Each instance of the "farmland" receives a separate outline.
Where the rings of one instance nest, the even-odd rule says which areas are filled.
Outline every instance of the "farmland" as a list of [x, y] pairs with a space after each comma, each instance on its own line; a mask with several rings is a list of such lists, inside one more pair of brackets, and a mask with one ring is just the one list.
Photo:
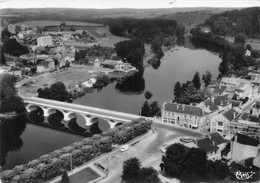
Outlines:
[[[64, 22], [62, 21], [57, 21], [45, 20], [41, 20], [39, 21], [27, 21], [16, 23], [15, 25], [21, 26], [22, 25], [26, 25], [30, 27], [34, 27], [39, 26], [39, 27], [52, 26], [57, 26]], [[66, 25], [81, 26], [94, 27], [105, 26], [101, 24], [90, 23], [86, 22], [68, 21], [66, 21]]]

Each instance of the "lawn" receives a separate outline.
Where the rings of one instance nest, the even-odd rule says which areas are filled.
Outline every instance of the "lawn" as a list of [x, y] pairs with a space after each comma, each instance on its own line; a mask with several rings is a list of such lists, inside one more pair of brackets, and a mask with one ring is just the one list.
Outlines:
[[[69, 182], [72, 183], [86, 183], [96, 179], [101, 176], [94, 171], [94, 170], [89, 167], [86, 168], [70, 176], [69, 177]], [[61, 180], [57, 182], [57, 183], [61, 183]]]

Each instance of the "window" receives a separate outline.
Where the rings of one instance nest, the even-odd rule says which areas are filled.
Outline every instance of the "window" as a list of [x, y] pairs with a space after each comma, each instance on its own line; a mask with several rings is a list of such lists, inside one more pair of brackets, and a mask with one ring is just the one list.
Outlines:
[[217, 129], [218, 132], [222, 132], [222, 130], [221, 129]]
[[218, 126], [223, 126], [223, 122], [218, 122]]

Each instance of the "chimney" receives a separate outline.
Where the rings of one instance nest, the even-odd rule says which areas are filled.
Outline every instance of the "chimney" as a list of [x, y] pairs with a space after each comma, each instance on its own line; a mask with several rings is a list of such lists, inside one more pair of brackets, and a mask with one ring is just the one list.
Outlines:
[[213, 145], [214, 147], [215, 145], [215, 141], [212, 141]]
[[214, 104], [214, 101], [215, 97], [213, 96], [212, 95], [211, 100]]
[[233, 112], [233, 118], [234, 120], [236, 116], [236, 112]]

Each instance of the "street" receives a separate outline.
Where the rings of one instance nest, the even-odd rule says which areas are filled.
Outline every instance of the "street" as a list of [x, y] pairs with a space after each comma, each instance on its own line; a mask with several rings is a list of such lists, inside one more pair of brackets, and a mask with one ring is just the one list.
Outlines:
[[183, 136], [187, 136], [198, 137], [200, 134], [195, 133], [180, 129], [177, 129], [173, 127], [169, 127], [163, 124], [155, 124], [157, 130], [156, 131], [133, 146], [131, 146], [127, 151], [123, 152], [117, 151], [108, 157], [103, 157], [96, 162], [100, 163], [104, 167], [109, 169], [108, 177], [99, 182], [106, 183], [116, 183], [121, 181], [121, 177], [123, 168], [123, 162], [128, 159], [132, 157], [137, 157], [141, 161], [142, 167], [152, 167], [156, 169], [159, 173], [159, 178], [164, 182], [168, 181], [169, 182], [180, 182], [177, 180], [172, 178], [166, 177], [161, 174], [159, 164], [160, 166], [162, 156], [163, 154], [160, 149], [163, 144], [170, 144], [176, 142], [179, 138]]

